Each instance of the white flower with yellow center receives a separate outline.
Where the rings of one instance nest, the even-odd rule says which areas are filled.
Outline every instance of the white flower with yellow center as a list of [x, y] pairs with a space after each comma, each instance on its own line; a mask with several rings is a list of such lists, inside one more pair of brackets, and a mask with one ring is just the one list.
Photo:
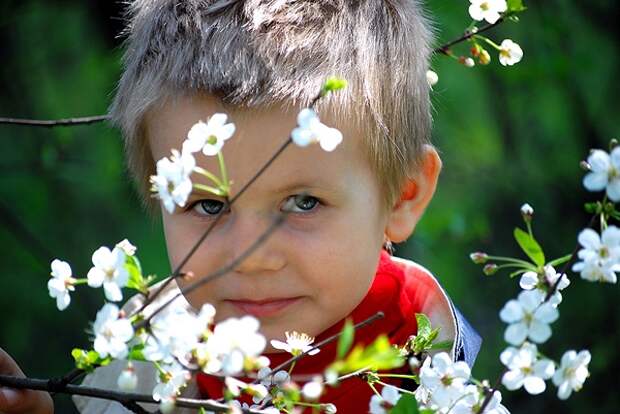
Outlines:
[[500, 354], [500, 360], [509, 370], [502, 376], [502, 383], [507, 389], [512, 391], [524, 387], [527, 392], [533, 395], [542, 393], [546, 388], [545, 380], [552, 377], [555, 370], [555, 366], [553, 362], [547, 359], [538, 359], [537, 345], [525, 342], [520, 348], [509, 347]]
[[88, 285], [96, 288], [103, 285], [106, 298], [110, 301], [118, 302], [123, 299], [121, 289], [127, 285], [129, 278], [129, 274], [125, 267], [125, 253], [120, 248], [116, 247], [111, 251], [108, 247], [102, 246], [93, 253], [92, 258], [93, 266], [87, 274]]
[[314, 110], [309, 108], [305, 108], [300, 111], [297, 118], [298, 127], [293, 130], [291, 134], [291, 138], [296, 145], [303, 147], [318, 142], [322, 149], [329, 152], [333, 151], [342, 141], [343, 137], [341, 132], [338, 129], [329, 127], [322, 123]]
[[548, 340], [552, 333], [549, 324], [558, 319], [559, 313], [557, 309], [549, 302], [543, 302], [543, 296], [538, 292], [533, 290], [531, 291], [522, 291], [519, 295], [517, 300], [511, 300], [505, 304], [500, 313], [501, 320], [509, 324], [505, 332], [504, 338], [509, 344], [518, 346], [523, 343], [528, 338], [534, 342], [538, 343], [542, 343]]
[[176, 150], [172, 150], [172, 156], [169, 158], [165, 157], [159, 160], [156, 165], [157, 174], [150, 177], [152, 185], [151, 191], [156, 192], [164, 207], [169, 213], [173, 213], [176, 205], [184, 207], [187, 200], [192, 191], [193, 186], [190, 178], [195, 166], [195, 160], [191, 153], [186, 151], [180, 153]]
[[553, 377], [553, 382], [558, 388], [557, 397], [564, 400], [571, 395], [572, 391], [578, 391], [582, 388], [583, 384], [589, 375], [588, 366], [591, 359], [591, 355], [589, 351], [583, 350], [578, 353], [573, 350], [569, 350], [562, 357], [560, 366], [555, 373]]
[[51, 274], [52, 278], [48, 281], [48, 290], [51, 297], [56, 299], [57, 308], [62, 311], [67, 308], [70, 303], [70, 292], [75, 290], [74, 284], [76, 281], [72, 276], [72, 271], [70, 265], [66, 262], [56, 259], [51, 262]]
[[232, 123], [227, 123], [227, 115], [223, 113], [217, 113], [210, 117], [206, 123], [201, 121], [193, 125], [188, 133], [186, 141], [183, 144], [183, 152], [188, 151], [192, 153], [201, 151], [208, 156], [215, 156], [223, 148], [225, 141], [232, 137], [235, 131], [235, 125]]
[[283, 350], [295, 356], [306, 352], [310, 355], [315, 355], [320, 351], [318, 348], [313, 350], [311, 345], [314, 341], [314, 337], [311, 337], [304, 333], [299, 333], [295, 331], [291, 332], [285, 332], [286, 338], [286, 343], [278, 340], [271, 340], [271, 345], [276, 349]]
[[134, 336], [134, 331], [130, 321], [128, 319], [119, 317], [119, 309], [115, 304], [106, 303], [98, 313], [93, 326], [93, 330], [95, 335], [94, 346], [95, 351], [103, 358], [109, 355], [114, 358], [123, 358], [127, 356], [128, 351], [127, 342]]
[[475, 20], [480, 21], [485, 20], [489, 23], [494, 24], [500, 18], [501, 14], [507, 10], [507, 4], [506, 0], [470, 0], [469, 15]]
[[511, 66], [521, 61], [524, 54], [522, 48], [518, 44], [514, 42], [510, 39], [504, 39], [500, 45], [499, 56], [499, 60], [502, 65], [507, 66]]
[[592, 150], [587, 160], [587, 162], [590, 172], [586, 174], [583, 180], [583, 184], [586, 189], [590, 191], [597, 191], [606, 190], [606, 193], [610, 200], [616, 202], [620, 201], [620, 147], [615, 147], [610, 154], [602, 150]]

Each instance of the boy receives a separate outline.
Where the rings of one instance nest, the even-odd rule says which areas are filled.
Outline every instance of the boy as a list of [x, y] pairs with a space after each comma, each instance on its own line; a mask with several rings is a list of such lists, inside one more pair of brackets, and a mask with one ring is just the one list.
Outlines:
[[[347, 316], [358, 322], [382, 310], [386, 317], [356, 333], [356, 341], [368, 343], [381, 333], [387, 333], [393, 343], [403, 344], [416, 330], [414, 313], [425, 312], [441, 330], [440, 340], [453, 339], [452, 356], [472, 364], [481, 340], [459, 314], [431, 274], [413, 262], [390, 257], [382, 248], [388, 242], [402, 242], [409, 237], [433, 195], [442, 162], [429, 142], [431, 118], [426, 74], [431, 49], [429, 25], [417, 0], [320, 0], [284, 1], [280, 0], [208, 1], [136, 0], [130, 7], [125, 68], [111, 112], [114, 121], [124, 132], [129, 167], [137, 179], [146, 203], [153, 204], [148, 195], [148, 177], [154, 173], [155, 161], [169, 155], [171, 147], [179, 149], [191, 125], [216, 113], [226, 112], [238, 131], [222, 148], [234, 196], [292, 132], [299, 111], [307, 106], [328, 76], [335, 74], [348, 80], [347, 88], [319, 101], [317, 109], [323, 123], [340, 129], [345, 139], [333, 152], [324, 152], [318, 145], [302, 148], [290, 145], [224, 215], [182, 270], [202, 276], [233, 261], [263, 233], [286, 202], [295, 205], [281, 226], [256, 250], [228, 274], [186, 295], [187, 305], [196, 308], [207, 302], [217, 307], [216, 321], [248, 314], [258, 317], [267, 340], [282, 340], [286, 331], [298, 331], [322, 339], [339, 330]], [[224, 199], [194, 192], [185, 206], [171, 213], [161, 210], [171, 267], [175, 268], [224, 206]], [[353, 379], [325, 397], [325, 402], [334, 402], [342, 413], [367, 412], [371, 389], [361, 380]], [[301, 360], [292, 374], [321, 373], [336, 351], [328, 346], [315, 356]], [[98, 369], [84, 383], [105, 388], [114, 388], [123, 363]], [[119, 404], [102, 400], [75, 398], [80, 412], [126, 412]], [[205, 377], [190, 385], [184, 394], [217, 397], [219, 383]], [[142, 392], [151, 392], [156, 371], [149, 364], [136, 364]], [[218, 171], [216, 158], [199, 155], [196, 163], [209, 171]], [[50, 401], [38, 394], [35, 409], [45, 413]], [[273, 367], [286, 356], [268, 347]], [[126, 305], [126, 311], [140, 305], [135, 299]], [[178, 280], [181, 287], [194, 281]]]

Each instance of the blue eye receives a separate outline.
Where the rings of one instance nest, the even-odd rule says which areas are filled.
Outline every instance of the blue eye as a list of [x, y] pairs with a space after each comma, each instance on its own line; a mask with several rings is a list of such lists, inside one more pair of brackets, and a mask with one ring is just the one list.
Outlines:
[[205, 199], [196, 202], [191, 209], [200, 215], [207, 216], [213, 216], [217, 215], [221, 212], [225, 205], [225, 203], [221, 201], [213, 199]]
[[292, 195], [285, 200], [286, 207], [290, 208], [290, 212], [296, 213], [303, 212], [309, 212], [315, 209], [320, 203], [319, 199], [315, 197], [306, 195]]

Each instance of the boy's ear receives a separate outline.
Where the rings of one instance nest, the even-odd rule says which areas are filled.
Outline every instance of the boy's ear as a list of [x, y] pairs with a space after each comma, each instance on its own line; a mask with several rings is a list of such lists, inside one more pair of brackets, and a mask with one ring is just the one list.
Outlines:
[[421, 166], [407, 180], [402, 187], [400, 198], [394, 205], [389, 213], [385, 231], [385, 235], [392, 241], [397, 243], [406, 240], [412, 233], [416, 225], [430, 201], [435, 191], [442, 164], [437, 152], [431, 145], [425, 145], [423, 149], [424, 153]]

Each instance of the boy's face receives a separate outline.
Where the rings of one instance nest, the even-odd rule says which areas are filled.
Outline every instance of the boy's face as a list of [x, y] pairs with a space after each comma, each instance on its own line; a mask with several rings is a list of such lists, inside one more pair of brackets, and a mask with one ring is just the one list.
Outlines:
[[[287, 200], [305, 192], [310, 198], [298, 201], [279, 228], [256, 250], [228, 274], [204, 285], [186, 297], [196, 309], [206, 302], [213, 304], [217, 311], [216, 321], [251, 313], [260, 320], [262, 333], [269, 339], [283, 338], [285, 331], [295, 330], [315, 336], [350, 313], [366, 295], [374, 275], [383, 241], [388, 212], [384, 205], [380, 185], [363, 153], [361, 139], [354, 130], [323, 117], [323, 123], [340, 129], [344, 136], [343, 143], [332, 152], [325, 152], [317, 145], [301, 148], [291, 144], [245, 193], [231, 206], [182, 270], [195, 272], [195, 279], [179, 282], [182, 287], [227, 265], [245, 251], [270, 225]], [[232, 187], [231, 198], [248, 181], [286, 139], [296, 124], [297, 109], [286, 111], [279, 107], [258, 110], [224, 109], [216, 99], [206, 96], [183, 97], [149, 113], [145, 123], [154, 160], [170, 155], [170, 148], [180, 149], [191, 126], [199, 120], [205, 121], [215, 112], [225, 112], [236, 126], [236, 134], [224, 144], [223, 153]], [[212, 222], [222, 205], [222, 199], [210, 194], [196, 192], [191, 195], [185, 208], [170, 214], [162, 210], [164, 229], [171, 266], [176, 267]], [[196, 153], [197, 165], [219, 175], [217, 158]], [[192, 180], [212, 185], [194, 172]]]

